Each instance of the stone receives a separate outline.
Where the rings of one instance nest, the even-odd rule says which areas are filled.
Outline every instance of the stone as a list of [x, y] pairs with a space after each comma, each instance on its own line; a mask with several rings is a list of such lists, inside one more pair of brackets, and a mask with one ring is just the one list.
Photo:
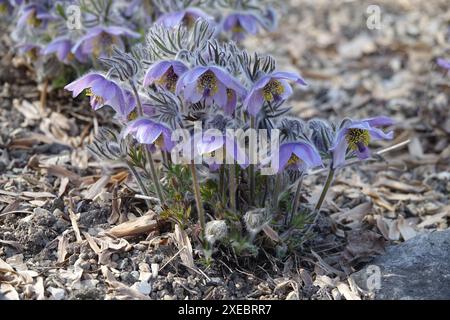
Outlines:
[[363, 269], [350, 276], [360, 288], [371, 293], [372, 298], [379, 300], [409, 300], [450, 299], [450, 230], [419, 234], [403, 243], [388, 247], [385, 254], [377, 257]]

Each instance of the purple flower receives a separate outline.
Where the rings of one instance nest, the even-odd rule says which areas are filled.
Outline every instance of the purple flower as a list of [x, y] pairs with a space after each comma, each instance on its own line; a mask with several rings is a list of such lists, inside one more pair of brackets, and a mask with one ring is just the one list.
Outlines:
[[131, 135], [135, 138], [138, 143], [154, 146], [158, 146], [161, 150], [170, 152], [174, 146], [174, 144], [171, 140], [171, 131], [165, 124], [159, 123], [147, 118], [138, 118], [128, 124], [123, 133], [123, 136]]
[[296, 142], [291, 142], [285, 143], [280, 146], [278, 151], [278, 155], [274, 153], [274, 156], [278, 156], [278, 173], [286, 169], [298, 170], [305, 171], [311, 168], [323, 165], [321, 158], [318, 152], [315, 147], [308, 143], [301, 141]]
[[175, 92], [177, 82], [180, 76], [188, 70], [188, 67], [180, 61], [172, 60], [168, 61], [161, 61], [156, 63], [151, 66], [145, 75], [143, 85], [146, 87], [153, 84], [163, 87], [172, 92]]
[[229, 134], [224, 135], [218, 130], [208, 130], [202, 134], [201, 132], [193, 136], [189, 142], [194, 148], [194, 157], [199, 156], [203, 157], [203, 160], [208, 164], [209, 168], [213, 171], [217, 170], [222, 164], [227, 163], [228, 159], [235, 161], [244, 169], [248, 167], [249, 163], [248, 159], [244, 151], [237, 143], [234, 136], [228, 135]]
[[184, 97], [187, 102], [196, 103], [203, 99], [208, 104], [213, 102], [224, 109], [226, 113], [231, 114], [234, 110], [236, 106], [238, 96], [242, 97], [246, 95], [246, 90], [237, 80], [222, 69], [218, 67], [212, 66], [207, 67], [203, 66], [198, 66], [191, 70], [184, 73], [178, 81], [176, 89], [176, 93], [179, 94], [184, 90]]
[[114, 45], [120, 49], [124, 49], [124, 43], [121, 37], [124, 36], [134, 38], [139, 38], [140, 34], [134, 32], [126, 28], [115, 26], [111, 26], [107, 27], [103, 26], [98, 26], [88, 30], [87, 34], [80, 38], [72, 49], [72, 54], [79, 52], [84, 55], [94, 55], [95, 58], [109, 56], [111, 53]]
[[180, 11], [168, 13], [164, 14], [157, 19], [155, 23], [163, 26], [167, 28], [173, 28], [182, 25], [187, 26], [188, 28], [192, 27], [197, 19], [201, 18], [207, 20], [213, 20], [213, 18], [201, 10], [197, 8], [187, 8], [187, 9]]
[[305, 81], [299, 75], [289, 72], [274, 72], [274, 73], [266, 75], [260, 78], [254, 85], [244, 102], [244, 108], [252, 115], [257, 115], [265, 102], [278, 102], [286, 100], [292, 93], [292, 89], [287, 80], [291, 80], [302, 85], [307, 85]]
[[22, 44], [17, 46], [19, 54], [24, 55], [25, 55], [34, 61], [35, 60], [40, 56], [42, 49], [40, 46], [33, 44], [25, 43], [27, 44]]
[[438, 58], [437, 61], [436, 61], [439, 66], [445, 69], [450, 70], [450, 60], [446, 60], [442, 58]]
[[72, 44], [71, 40], [66, 38], [61, 37], [54, 40], [47, 45], [47, 46], [42, 53], [46, 55], [54, 53], [61, 62], [68, 64], [72, 62], [75, 58], [81, 62], [87, 62], [87, 56], [82, 54], [79, 49], [75, 54], [71, 52]]
[[0, 0], [0, 15], [2, 15], [11, 14], [13, 10], [13, 6], [11, 4], [9, 0]]
[[387, 117], [381, 116], [358, 121], [349, 121], [338, 131], [333, 145], [330, 149], [333, 155], [333, 167], [336, 168], [343, 165], [346, 160], [347, 151], [354, 152], [359, 159], [369, 159], [370, 153], [368, 146], [371, 141], [380, 140], [384, 139], [389, 140], [393, 138], [393, 132], [384, 133], [381, 129], [375, 128], [378, 126], [386, 126], [394, 124], [393, 120]]
[[96, 73], [90, 73], [65, 86], [65, 89], [73, 92], [73, 97], [77, 96], [86, 89], [86, 95], [90, 97], [90, 103], [93, 109], [96, 110], [106, 105], [110, 106], [117, 112], [119, 116], [124, 117], [128, 116], [135, 107], [135, 103], [125, 96], [124, 92], [120, 86], [113, 81], [106, 79], [103, 75]]
[[17, 23], [17, 27], [22, 28], [28, 25], [36, 28], [41, 27], [46, 27], [47, 23], [51, 20], [55, 20], [55, 17], [48, 13], [48, 11], [43, 7], [39, 5], [35, 4], [31, 4], [26, 6], [25, 6], [21, 12]]
[[244, 39], [246, 34], [256, 35], [258, 33], [261, 22], [254, 14], [250, 13], [241, 13], [237, 12], [231, 14], [226, 17], [223, 23], [223, 29], [227, 32], [231, 31], [233, 40], [238, 42]]

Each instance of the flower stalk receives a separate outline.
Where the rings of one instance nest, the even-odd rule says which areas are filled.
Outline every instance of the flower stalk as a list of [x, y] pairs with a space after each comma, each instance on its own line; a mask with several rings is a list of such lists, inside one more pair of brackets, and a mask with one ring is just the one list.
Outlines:
[[[151, 153], [147, 148], [143, 148], [144, 150], [144, 155], [150, 167], [150, 171], [151, 177], [155, 186], [156, 192], [161, 201], [161, 203], [165, 203], [165, 200], [160, 183], [156, 170], [154, 161], [153, 157]], [[132, 89], [134, 95], [136, 99], [137, 107], [137, 112], [139, 117], [143, 117], [143, 109], [141, 101], [135, 84], [133, 80], [130, 80], [130, 85]]]
[[193, 181], [194, 193], [199, 220], [200, 225], [202, 230], [201, 232], [202, 234], [202, 238], [204, 238], [205, 232], [205, 213], [204, 213], [202, 201], [200, 192], [200, 188], [197, 175], [195, 164], [193, 160], [191, 160], [190, 164], [190, 168]]

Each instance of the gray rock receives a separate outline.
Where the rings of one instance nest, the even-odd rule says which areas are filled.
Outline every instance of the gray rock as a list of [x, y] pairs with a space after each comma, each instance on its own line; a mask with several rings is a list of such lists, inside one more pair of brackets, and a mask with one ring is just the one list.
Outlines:
[[384, 255], [377, 257], [368, 265], [363, 269], [355, 273], [351, 276], [359, 287], [364, 290], [369, 291], [373, 294], [374, 299], [380, 300], [403, 299], [401, 300], [420, 299], [450, 299], [450, 230], [421, 234], [401, 244], [389, 247]]

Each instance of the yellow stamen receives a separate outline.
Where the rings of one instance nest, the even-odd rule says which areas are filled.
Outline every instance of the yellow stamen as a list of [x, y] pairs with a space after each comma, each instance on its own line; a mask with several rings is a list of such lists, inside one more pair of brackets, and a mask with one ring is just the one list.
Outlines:
[[138, 116], [137, 112], [138, 111], [134, 110], [128, 114], [127, 119], [129, 121], [135, 120]]
[[154, 142], [154, 144], [160, 148], [163, 148], [164, 146], [164, 138], [162, 132]]
[[102, 32], [95, 41], [94, 46], [93, 55], [98, 58], [103, 51], [109, 55], [111, 55], [113, 47], [114, 44], [118, 45], [118, 39], [109, 34], [105, 32]]
[[368, 131], [368, 130], [361, 129], [355, 128], [351, 128], [347, 130], [346, 138], [348, 145], [351, 150], [357, 150], [359, 149], [358, 145], [362, 144], [366, 147], [369, 145], [370, 141], [370, 135]]
[[202, 94], [206, 92], [207, 95], [210, 96], [214, 95], [218, 90], [217, 79], [215, 75], [212, 71], [209, 70], [207, 71], [201, 75], [197, 83], [197, 90]]
[[177, 82], [179, 77], [178, 76], [174, 71], [173, 67], [170, 67], [164, 75], [160, 79], [155, 82], [156, 84], [161, 86], [165, 86], [165, 88], [172, 92], [175, 92]]
[[94, 94], [91, 88], [87, 88], [85, 91], [85, 95], [89, 97], [91, 97], [92, 101], [97, 104], [104, 104], [105, 102], [105, 100], [101, 97]]
[[6, 9], [8, 9], [7, 5], [3, 3], [4, 4], [0, 4], [0, 14], [6, 14], [8, 10]]
[[296, 165], [301, 161], [299, 157], [296, 155], [292, 153], [288, 161], [288, 165]]
[[263, 96], [266, 101], [270, 102], [274, 100], [276, 98], [273, 96], [278, 96], [282, 94], [285, 90], [283, 86], [280, 81], [275, 79], [271, 79], [264, 87], [262, 90]]
[[42, 21], [43, 20], [38, 19], [36, 15], [36, 12], [33, 12], [27, 20], [27, 23], [32, 26], [37, 28], [38, 27], [41, 25]]

